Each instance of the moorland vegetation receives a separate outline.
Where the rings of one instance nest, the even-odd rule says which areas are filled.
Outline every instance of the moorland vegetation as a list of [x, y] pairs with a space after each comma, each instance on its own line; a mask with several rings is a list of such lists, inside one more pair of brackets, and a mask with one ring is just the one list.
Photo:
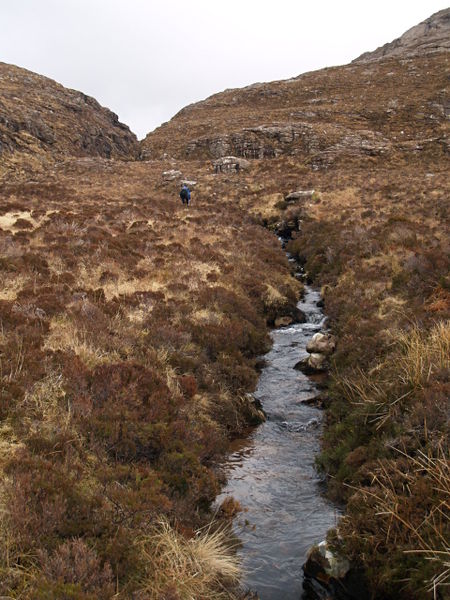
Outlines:
[[[330, 496], [346, 504], [346, 512], [329, 541], [364, 571], [375, 599], [444, 598], [448, 579], [449, 499], [448, 438], [449, 346], [448, 158], [445, 91], [448, 53], [437, 51], [426, 56], [390, 57], [310, 73], [291, 80], [225, 92], [186, 109], [137, 146], [128, 130], [84, 96], [79, 96], [15, 68], [3, 76], [0, 190], [0, 420], [0, 594], [13, 598], [93, 600], [99, 598], [230, 598], [238, 595], [239, 571], [227, 538], [210, 508], [224, 478], [218, 466], [230, 440], [263, 417], [249, 396], [258, 378], [259, 357], [269, 348], [268, 328], [278, 316], [294, 316], [301, 289], [271, 229], [291, 231], [289, 250], [305, 267], [310, 281], [321, 287], [330, 327], [339, 340], [330, 371], [323, 449], [317, 464], [327, 477]], [[172, 168], [197, 181], [190, 209], [184, 208], [177, 197], [179, 180], [167, 181], [162, 174]], [[32, 86], [60, 104], [49, 112], [36, 94], [14, 119], [14, 97], [20, 96], [20, 76], [25, 90]], [[248, 169], [215, 175], [211, 160], [231, 152], [250, 159]], [[83, 110], [83, 127], [71, 136], [61, 122]], [[285, 201], [288, 192], [314, 189], [313, 194], [293, 202]], [[228, 515], [236, 508], [229, 502], [222, 512]]]

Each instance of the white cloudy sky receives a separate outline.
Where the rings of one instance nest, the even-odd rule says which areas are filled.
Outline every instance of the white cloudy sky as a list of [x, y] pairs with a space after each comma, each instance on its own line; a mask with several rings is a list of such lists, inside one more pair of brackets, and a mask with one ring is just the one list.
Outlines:
[[19, 65], [55, 79], [64, 85], [85, 92], [113, 110], [140, 137], [171, 117], [185, 105], [227, 88], [243, 86], [255, 82], [293, 77], [303, 72], [348, 62], [366, 50], [371, 50], [397, 37], [433, 13], [447, 7], [444, 0], [311, 0], [0, 0], [0, 61]]

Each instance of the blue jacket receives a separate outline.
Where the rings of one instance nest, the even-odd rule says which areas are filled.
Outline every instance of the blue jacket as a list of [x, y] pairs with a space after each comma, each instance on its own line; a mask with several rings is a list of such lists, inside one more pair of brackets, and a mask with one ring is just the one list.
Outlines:
[[180, 197], [186, 197], [184, 192], [186, 192], [187, 196], [187, 200], [190, 200], [191, 196], [189, 188], [185, 185], [184, 184], [180, 193]]

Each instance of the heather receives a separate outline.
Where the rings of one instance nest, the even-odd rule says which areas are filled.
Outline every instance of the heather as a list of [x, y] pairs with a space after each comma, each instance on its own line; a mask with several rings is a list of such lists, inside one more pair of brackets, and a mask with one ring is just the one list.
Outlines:
[[[328, 379], [323, 446], [316, 463], [326, 479], [329, 496], [345, 507], [345, 515], [328, 538], [365, 573], [374, 599], [444, 598], [448, 584], [449, 492], [448, 449], [449, 343], [448, 146], [446, 140], [446, 53], [437, 52], [325, 69], [286, 81], [227, 91], [186, 109], [146, 138], [138, 151], [134, 137], [88, 97], [68, 95], [86, 111], [81, 130], [62, 88], [37, 77], [30, 108], [13, 119], [17, 71], [4, 79], [6, 122], [0, 121], [3, 146], [0, 191], [0, 470], [0, 593], [13, 598], [181, 598], [238, 596], [239, 570], [227, 529], [210, 508], [224, 480], [219, 464], [231, 441], [264, 418], [251, 399], [263, 355], [271, 343], [267, 332], [279, 316], [299, 317], [294, 307], [302, 291], [274, 233], [291, 236], [287, 249], [304, 268], [309, 282], [321, 288], [329, 328], [338, 339]], [[212, 161], [227, 152], [249, 160], [241, 170], [216, 173]], [[194, 179], [192, 206], [183, 208], [178, 196], [180, 178]], [[61, 97], [66, 102], [35, 121], [37, 107]], [[220, 514], [230, 516], [237, 508], [231, 499]], [[306, 192], [293, 202], [286, 197], [293, 191]], [[173, 169], [180, 172], [173, 180], [162, 174]]]
[[[176, 593], [170, 567], [158, 589], [162, 596], [145, 596], [149, 583], [142, 583], [143, 572], [151, 577], [151, 563], [159, 551], [153, 539], [161, 517], [170, 520], [177, 540], [194, 536], [194, 531], [212, 519], [209, 507], [220, 487], [220, 472], [215, 467], [218, 458], [226, 450], [226, 441], [262, 417], [250, 402], [246, 393], [251, 392], [257, 379], [257, 357], [268, 349], [267, 321], [293, 310], [302, 286], [293, 277], [274, 236], [259, 226], [236, 207], [218, 205], [202, 194], [200, 187], [193, 207], [187, 211], [178, 201], [176, 188], [161, 181], [159, 166], [118, 164], [114, 174], [100, 170], [106, 163], [95, 164], [95, 176], [83, 179], [93, 164], [74, 160], [44, 182], [2, 184], [1, 341], [2, 404], [1, 405], [2, 525], [1, 592], [15, 597], [104, 598], [142, 592], [142, 597], [161, 597]], [[219, 563], [205, 589], [211, 593], [228, 580]]]
[[321, 286], [330, 323], [339, 340], [331, 369], [326, 430], [318, 465], [328, 477], [329, 495], [347, 504], [347, 513], [332, 536], [334, 545], [365, 568], [375, 598], [421, 598], [443, 594], [448, 580], [448, 509], [449, 474], [448, 467], [449, 327], [448, 232], [445, 227], [445, 216], [448, 209], [445, 173], [426, 167], [416, 165], [415, 172], [385, 168], [379, 175], [373, 172], [369, 180], [337, 191], [323, 193], [320, 202], [310, 208], [302, 225], [302, 234], [288, 246], [305, 265], [311, 278]]

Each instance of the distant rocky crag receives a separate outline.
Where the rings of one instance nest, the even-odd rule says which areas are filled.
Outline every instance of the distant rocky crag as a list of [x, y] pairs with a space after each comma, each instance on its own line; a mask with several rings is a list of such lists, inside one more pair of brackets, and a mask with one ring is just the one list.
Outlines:
[[450, 50], [450, 9], [448, 8], [434, 14], [424, 21], [408, 30], [400, 37], [389, 43], [385, 44], [372, 52], [366, 52], [352, 62], [365, 62], [387, 57], [407, 57], [421, 55]]
[[348, 160], [380, 156], [392, 157], [407, 152], [418, 152], [425, 148], [439, 152], [446, 147], [446, 121], [450, 110], [446, 94], [450, 32], [450, 10], [444, 10], [434, 15], [393, 42], [374, 52], [362, 55], [356, 62], [343, 66], [323, 69], [288, 80], [254, 84], [241, 89], [227, 90], [183, 109], [170, 121], [149, 134], [141, 143], [141, 155], [143, 159], [163, 158], [215, 160], [230, 155], [251, 159], [270, 159], [285, 155], [292, 156], [317, 170], [327, 168], [338, 159]]
[[108, 109], [103, 107], [93, 98], [81, 92], [68, 89], [48, 78], [12, 65], [0, 63], [0, 154], [2, 166], [12, 163], [17, 164], [23, 161], [34, 161], [36, 166], [41, 159], [60, 159], [65, 156], [91, 156], [107, 158], [134, 159], [138, 154], [138, 143], [136, 137], [127, 126], [119, 122], [117, 115]]

